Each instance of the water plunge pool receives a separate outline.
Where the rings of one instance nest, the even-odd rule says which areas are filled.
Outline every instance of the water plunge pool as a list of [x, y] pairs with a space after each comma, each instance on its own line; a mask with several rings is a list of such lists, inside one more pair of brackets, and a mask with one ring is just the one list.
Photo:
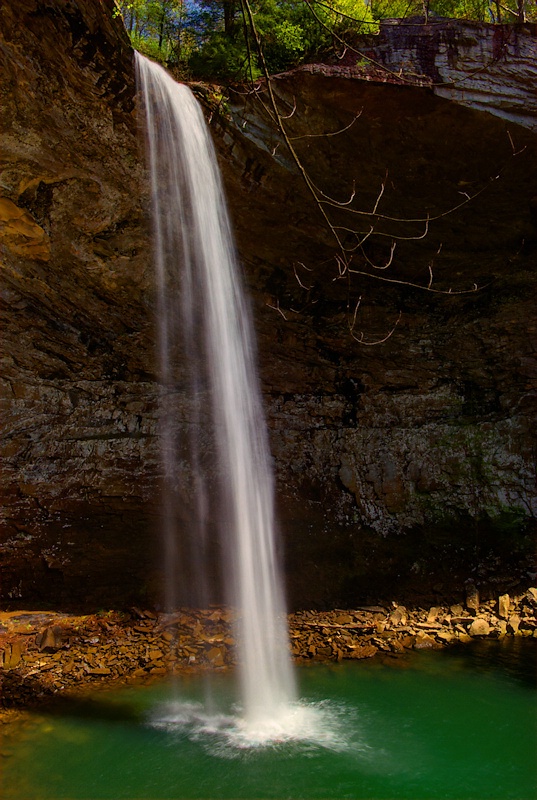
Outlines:
[[536, 641], [486, 642], [438, 652], [419, 652], [395, 659], [306, 666], [298, 669], [301, 702], [291, 712], [287, 733], [263, 746], [254, 734], [249, 742], [235, 709], [231, 674], [216, 674], [212, 683], [213, 706], [206, 701], [205, 680], [199, 676], [180, 678], [175, 690], [169, 682], [97, 692], [90, 701], [66, 700], [58, 707], [35, 713], [14, 727], [0, 783], [4, 800], [36, 800], [40, 798], [156, 800], [162, 798], [324, 798], [489, 800], [529, 800], [537, 795], [535, 756], [537, 749]]

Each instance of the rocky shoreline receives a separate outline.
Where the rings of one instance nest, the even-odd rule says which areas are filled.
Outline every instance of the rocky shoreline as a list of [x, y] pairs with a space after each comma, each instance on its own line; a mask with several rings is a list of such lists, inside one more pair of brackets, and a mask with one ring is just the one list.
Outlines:
[[[234, 664], [233, 614], [228, 608], [212, 607], [208, 609], [181, 609], [170, 615], [134, 608], [126, 612], [110, 611], [84, 616], [70, 616], [57, 612], [10, 611], [0, 613], [0, 718], [6, 719], [15, 711], [45, 703], [63, 694], [91, 690], [98, 686], [153, 680], [169, 674], [229, 668]], [[347, 610], [317, 611], [299, 611], [288, 615], [292, 656], [297, 661], [338, 661], [386, 655], [396, 657], [414, 649], [438, 648], [484, 638], [537, 637], [537, 587], [518, 595], [504, 594], [482, 603], [475, 585], [468, 584], [464, 604], [440, 605], [427, 608], [408, 608], [393, 602]]]

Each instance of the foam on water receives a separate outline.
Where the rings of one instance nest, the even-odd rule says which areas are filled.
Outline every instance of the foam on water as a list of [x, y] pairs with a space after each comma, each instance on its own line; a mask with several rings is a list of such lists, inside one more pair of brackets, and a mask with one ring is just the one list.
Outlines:
[[200, 742], [214, 756], [230, 758], [238, 756], [245, 751], [263, 748], [294, 749], [298, 746], [302, 749], [321, 748], [336, 752], [356, 750], [357, 742], [351, 731], [356, 731], [356, 723], [350, 710], [333, 702], [297, 702], [250, 723], [240, 709], [230, 713], [208, 713], [201, 703], [177, 701], [165, 704], [154, 710], [148, 722], [151, 726], [165, 731], [173, 735], [186, 736], [192, 741]]

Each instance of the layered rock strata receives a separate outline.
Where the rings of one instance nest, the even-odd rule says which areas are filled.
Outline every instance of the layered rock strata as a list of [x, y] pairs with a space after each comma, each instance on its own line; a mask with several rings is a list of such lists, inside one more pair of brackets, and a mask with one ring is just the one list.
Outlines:
[[537, 123], [537, 24], [493, 24], [432, 17], [425, 21], [421, 18], [383, 20], [377, 36], [363, 37], [358, 42], [358, 49], [363, 56], [356, 59], [350, 54], [342, 60], [363, 71], [372, 70], [379, 79], [384, 69], [398, 79], [428, 83], [436, 95], [497, 116], [536, 131]]
[[[354, 602], [366, 591], [445, 572], [445, 577], [507, 558], [521, 548], [537, 508], [534, 482], [535, 358], [535, 186], [537, 182], [535, 136], [523, 128], [435, 97], [427, 89], [300, 72], [275, 78], [274, 92], [291, 141], [312, 182], [328, 197], [346, 202], [354, 195], [351, 213], [329, 201], [324, 204], [334, 225], [348, 232], [349, 255], [359, 237], [375, 231], [345, 270], [329, 230], [291, 163], [281, 136], [273, 132], [256, 96], [232, 95], [231, 118], [222, 118], [214, 131], [220, 142], [241, 253], [256, 294], [261, 360], [284, 519], [293, 534], [287, 540], [293, 584], [339, 585], [338, 603]], [[439, 294], [424, 292], [430, 276]], [[380, 215], [403, 220], [395, 227]], [[424, 218], [435, 217], [424, 236]]]
[[[341, 267], [333, 236], [256, 92], [235, 91], [217, 108], [206, 88], [199, 87], [217, 145], [259, 335], [259, 357], [275, 464], [290, 593], [294, 606], [352, 605], [397, 586], [412, 591], [465, 580], [471, 571], [481, 581], [502, 570], [502, 561], [523, 559], [535, 509], [535, 271], [537, 163], [534, 134], [527, 128], [435, 96], [430, 88], [353, 73], [323, 74], [323, 68], [277, 76], [273, 87], [292, 142], [309, 175], [327, 196], [346, 203], [355, 188], [352, 224], [338, 208], [333, 223], [348, 228], [347, 246], [375, 228], [349, 270]], [[29, 0], [2, 4], [2, 132], [0, 217], [3, 327], [2, 374], [3, 464], [2, 597], [7, 603], [104, 607], [159, 597], [158, 520], [160, 511], [157, 420], [158, 385], [154, 365], [154, 295], [145, 179], [138, 136], [132, 51], [112, 2]], [[189, 433], [191, 415], [180, 385], [174, 398], [178, 433]], [[191, 475], [187, 463], [177, 482], [184, 497], [182, 529], [187, 537]], [[432, 272], [435, 287], [453, 295], [424, 293]], [[396, 240], [391, 267], [384, 267]]]

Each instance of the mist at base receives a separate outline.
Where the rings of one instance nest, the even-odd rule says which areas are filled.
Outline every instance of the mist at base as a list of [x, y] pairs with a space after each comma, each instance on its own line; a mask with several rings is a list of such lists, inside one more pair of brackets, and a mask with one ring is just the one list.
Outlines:
[[315, 703], [297, 702], [273, 710], [264, 718], [250, 721], [242, 715], [240, 708], [232, 709], [230, 713], [208, 713], [204, 704], [177, 700], [158, 708], [150, 715], [149, 724], [172, 735], [185, 735], [193, 741], [204, 742], [209, 753], [221, 757], [234, 757], [242, 751], [267, 747], [281, 750], [290, 745], [295, 745], [298, 749], [319, 748], [342, 752], [358, 745], [352, 738], [352, 711], [343, 705], [322, 701]]

